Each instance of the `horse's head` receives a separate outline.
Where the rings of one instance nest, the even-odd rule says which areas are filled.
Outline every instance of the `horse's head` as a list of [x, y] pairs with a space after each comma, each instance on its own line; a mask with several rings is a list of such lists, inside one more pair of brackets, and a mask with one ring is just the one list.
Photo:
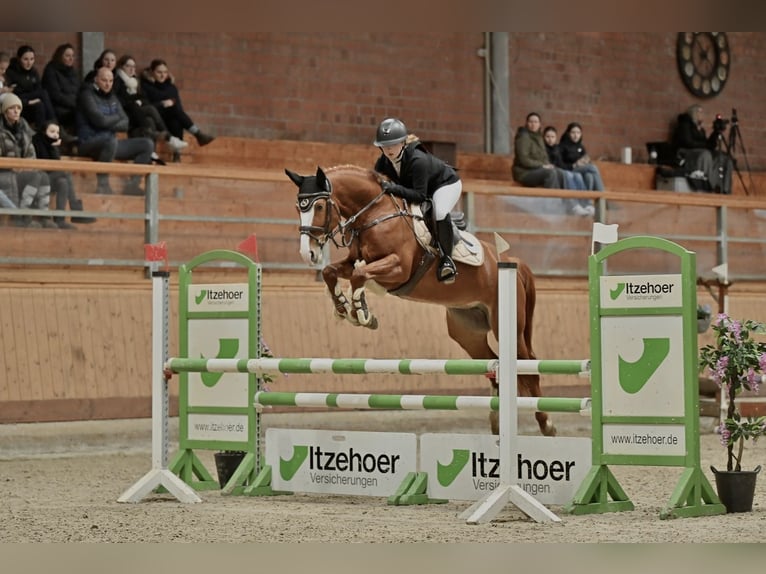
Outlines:
[[317, 265], [322, 260], [322, 248], [330, 237], [339, 220], [339, 214], [333, 208], [333, 203], [331, 198], [332, 186], [322, 169], [318, 166], [316, 175], [310, 176], [302, 176], [285, 169], [285, 173], [298, 187], [297, 207], [300, 218], [300, 253], [303, 260], [310, 265]]

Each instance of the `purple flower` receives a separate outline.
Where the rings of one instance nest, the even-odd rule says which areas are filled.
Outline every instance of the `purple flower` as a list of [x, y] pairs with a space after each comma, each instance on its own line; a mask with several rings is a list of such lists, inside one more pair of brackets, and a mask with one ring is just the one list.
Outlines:
[[742, 325], [740, 321], [735, 320], [731, 321], [729, 326], [730, 330], [733, 335], [734, 339], [738, 344], [741, 343], [741, 335]]
[[766, 352], [759, 357], [759, 370], [763, 372], [764, 371], [766, 371]]
[[726, 370], [728, 366], [729, 362], [729, 356], [722, 356], [717, 360], [715, 367], [710, 370], [711, 374], [711, 377], [716, 384], [721, 387], [724, 380], [726, 380]]

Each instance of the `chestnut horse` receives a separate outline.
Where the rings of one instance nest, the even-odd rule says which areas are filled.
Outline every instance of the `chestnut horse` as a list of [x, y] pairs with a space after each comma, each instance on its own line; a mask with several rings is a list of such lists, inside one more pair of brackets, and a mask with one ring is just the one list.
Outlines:
[[[348, 248], [347, 257], [323, 267], [322, 273], [337, 315], [356, 325], [375, 329], [379, 324], [366, 303], [365, 284], [374, 282], [390, 293], [409, 300], [439, 304], [445, 307], [448, 333], [473, 359], [497, 359], [487, 339], [490, 330], [497, 341], [498, 327], [498, 255], [486, 242], [482, 242], [484, 259], [479, 265], [468, 265], [456, 261], [459, 275], [453, 284], [439, 283], [432, 268], [434, 248], [420, 242], [414, 230], [416, 218], [404, 200], [381, 191], [381, 174], [356, 166], [337, 166], [325, 170], [317, 169], [316, 175], [304, 176], [285, 170], [286, 174], [298, 187], [297, 205], [300, 216], [300, 254], [310, 266], [322, 262], [322, 248], [330, 239], [336, 246]], [[535, 359], [532, 344], [532, 324], [536, 295], [534, 277], [529, 267], [518, 258], [504, 258], [517, 263], [517, 309], [518, 359]], [[519, 375], [518, 392], [520, 396], [540, 396], [539, 375]], [[536, 411], [535, 416], [543, 435], [555, 435], [556, 430], [546, 413]], [[492, 432], [498, 434], [497, 411], [490, 414]], [[339, 278], [350, 281], [350, 292], [346, 295], [339, 284]], [[424, 257], [427, 262], [427, 274], [420, 269]], [[497, 390], [496, 381], [492, 381], [493, 391]]]

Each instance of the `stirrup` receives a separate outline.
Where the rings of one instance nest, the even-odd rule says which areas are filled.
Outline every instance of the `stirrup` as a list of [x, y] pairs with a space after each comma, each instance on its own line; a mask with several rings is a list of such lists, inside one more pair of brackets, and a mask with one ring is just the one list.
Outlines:
[[457, 270], [451, 258], [446, 257], [441, 260], [437, 269], [437, 280], [443, 283], [450, 284], [454, 283], [457, 275]]

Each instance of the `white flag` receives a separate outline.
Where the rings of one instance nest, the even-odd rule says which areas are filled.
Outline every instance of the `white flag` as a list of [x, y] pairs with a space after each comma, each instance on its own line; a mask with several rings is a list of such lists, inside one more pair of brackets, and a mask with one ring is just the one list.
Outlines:
[[495, 231], [494, 235], [496, 251], [498, 255], [499, 255], [511, 248], [507, 241], [503, 238], [497, 233]]
[[592, 255], [594, 252], [594, 245], [596, 241], [602, 244], [610, 244], [618, 241], [618, 224], [612, 224], [610, 225], [594, 222], [593, 226], [592, 245]]
[[723, 283], [728, 283], [728, 263], [724, 263], [712, 268], [712, 271], [718, 278], [723, 279]]

